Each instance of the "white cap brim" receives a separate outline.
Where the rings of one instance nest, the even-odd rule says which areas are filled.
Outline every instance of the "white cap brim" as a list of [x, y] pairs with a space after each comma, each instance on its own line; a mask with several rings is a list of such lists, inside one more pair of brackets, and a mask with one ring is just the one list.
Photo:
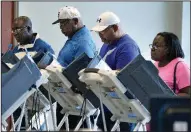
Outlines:
[[90, 30], [93, 31], [100, 32], [107, 28], [109, 26], [100, 26], [98, 25], [94, 27]]

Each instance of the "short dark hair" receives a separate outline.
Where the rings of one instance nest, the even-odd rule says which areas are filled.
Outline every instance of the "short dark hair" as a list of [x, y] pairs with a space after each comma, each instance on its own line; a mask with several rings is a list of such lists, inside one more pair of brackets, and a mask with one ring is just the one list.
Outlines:
[[31, 28], [32, 28], [32, 23], [29, 17], [25, 16], [20, 16], [16, 18], [15, 17], [14, 21], [21, 20], [25, 23], [25, 25]]
[[178, 57], [183, 58], [185, 57], [183, 50], [181, 46], [179, 38], [173, 33], [169, 32], [161, 32], [157, 34], [158, 37], [158, 35], [163, 37], [165, 42], [165, 44], [168, 48], [169, 54], [168, 52], [167, 59], [171, 61], [172, 60]]

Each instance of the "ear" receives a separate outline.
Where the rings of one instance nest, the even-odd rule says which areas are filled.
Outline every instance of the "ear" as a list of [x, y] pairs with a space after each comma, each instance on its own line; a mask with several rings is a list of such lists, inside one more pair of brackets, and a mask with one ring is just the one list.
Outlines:
[[74, 18], [73, 20], [75, 25], [77, 25], [79, 21], [78, 18]]
[[113, 29], [115, 33], [119, 28], [118, 25], [113, 25]]
[[166, 48], [165, 51], [168, 56], [170, 53], [169, 48]]
[[27, 26], [28, 33], [29, 32], [31, 31], [31, 27]]
[[32, 33], [32, 28], [29, 26], [27, 27], [28, 33]]

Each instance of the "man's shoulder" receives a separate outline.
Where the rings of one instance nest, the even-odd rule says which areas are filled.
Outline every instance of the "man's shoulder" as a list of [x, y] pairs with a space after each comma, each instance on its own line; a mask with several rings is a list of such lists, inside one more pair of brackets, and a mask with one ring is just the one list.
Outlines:
[[82, 33], [86, 34], [90, 34], [90, 30], [85, 26], [80, 30], [80, 34], [84, 34]]
[[49, 45], [46, 41], [40, 38], [36, 39], [35, 43], [40, 44], [45, 44]]
[[77, 33], [78, 34], [74, 36], [76, 37], [72, 38], [72, 40], [77, 41], [82, 41], [80, 40], [87, 41], [92, 41], [93, 39], [91, 35], [89, 30], [85, 27], [84, 27]]
[[93, 38], [89, 35], [87, 34], [84, 34], [80, 35], [72, 39], [72, 41], [79, 43], [80, 42], [89, 42], [87, 43], [93, 42]]
[[137, 44], [135, 43], [133, 43], [125, 42], [121, 44], [116, 48], [119, 50], [133, 50], [131, 49], [139, 50], [139, 48]]
[[19, 52], [18, 51], [18, 46], [20, 45], [17, 45], [12, 49], [13, 53]]
[[83, 36], [82, 36], [78, 38], [70, 40], [71, 41], [67, 43], [70, 43], [75, 46], [84, 46], [91, 45], [95, 45], [95, 43], [92, 38], [85, 35]]
[[118, 41], [121, 43], [125, 45], [137, 45], [136, 41], [131, 37], [127, 34], [125, 34], [121, 41]]
[[132, 48], [139, 49], [139, 47], [137, 43], [135, 43], [137, 42], [133, 40], [129, 35], [125, 35], [125, 36], [120, 42], [119, 40], [118, 49], [131, 49]]
[[44, 40], [40, 38], [36, 39], [34, 46], [35, 47], [51, 47], [49, 43]]
[[54, 54], [54, 50], [53, 50], [52, 46], [45, 41], [40, 38], [36, 39], [33, 49], [36, 50], [40, 50], [38, 49], [43, 50], [46, 52], [48, 51]]
[[140, 49], [136, 42], [132, 39], [131, 38], [125, 39], [124, 40], [120, 42], [120, 45], [119, 43], [116, 49], [118, 51], [115, 51], [119, 54], [123, 53], [121, 52], [128, 54], [136, 54], [140, 53]]

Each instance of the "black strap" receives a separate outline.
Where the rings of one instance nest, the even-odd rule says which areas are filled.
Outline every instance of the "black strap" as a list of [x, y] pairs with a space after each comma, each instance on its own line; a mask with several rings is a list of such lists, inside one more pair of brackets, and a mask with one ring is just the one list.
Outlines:
[[177, 66], [179, 62], [183, 62], [182, 61], [178, 61], [175, 66], [174, 71], [173, 84], [173, 88], [174, 94], [176, 91], [176, 72]]
[[95, 68], [86, 68], [84, 71], [84, 73], [90, 73], [90, 72], [94, 73], [98, 73], [99, 69]]

